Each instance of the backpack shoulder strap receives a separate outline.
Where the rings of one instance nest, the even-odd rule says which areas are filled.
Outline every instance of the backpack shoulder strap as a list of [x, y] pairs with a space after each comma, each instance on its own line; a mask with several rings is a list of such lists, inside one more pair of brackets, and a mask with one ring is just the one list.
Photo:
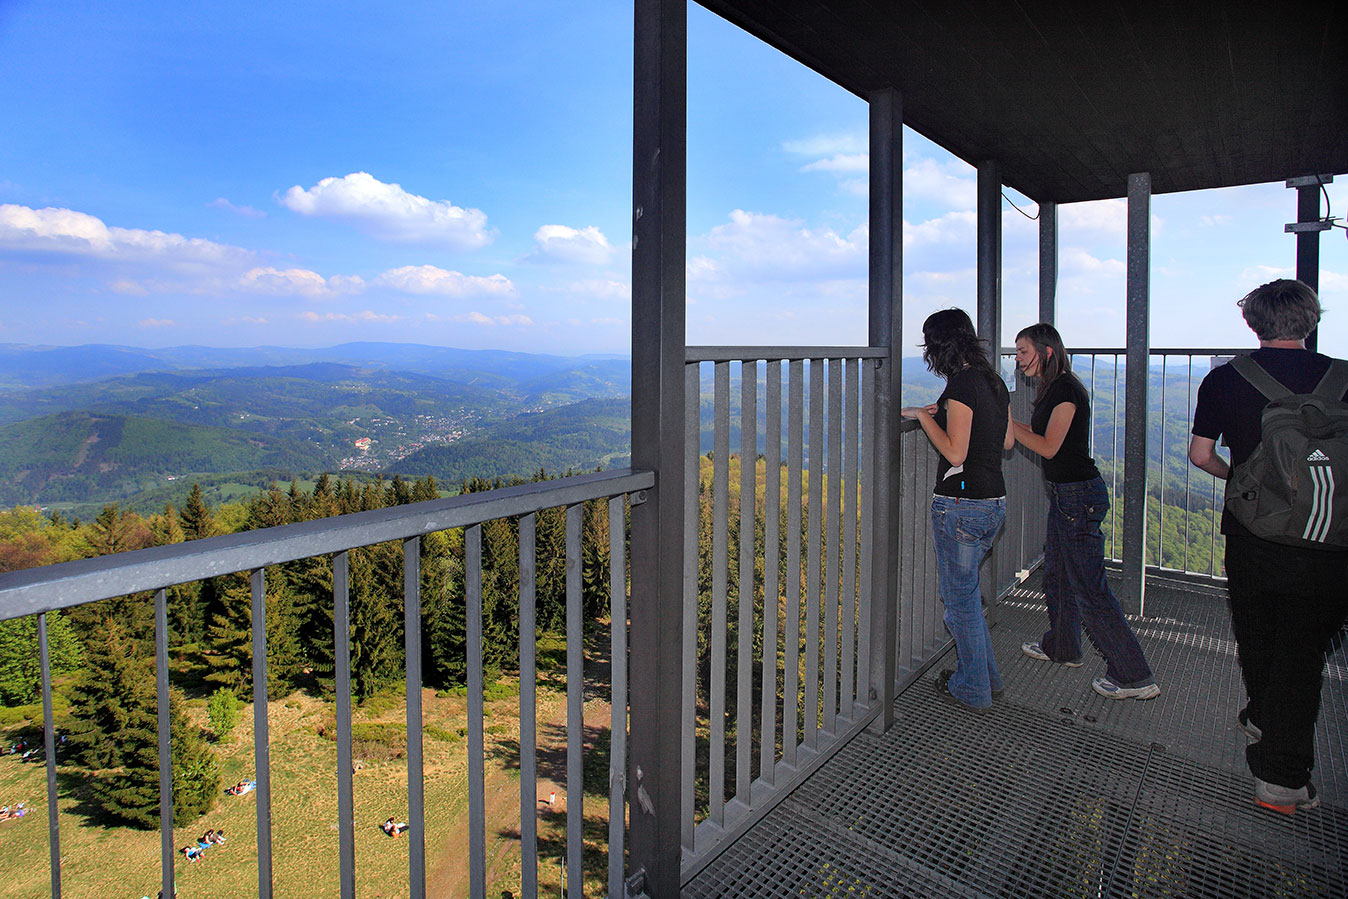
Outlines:
[[1348, 390], [1348, 361], [1337, 359], [1333, 359], [1328, 369], [1315, 389], [1314, 394], [1328, 400], [1336, 402], [1341, 401]]
[[1292, 392], [1278, 381], [1253, 359], [1246, 355], [1237, 355], [1230, 362], [1233, 368], [1253, 386], [1262, 393], [1267, 400], [1271, 402], [1293, 394]]

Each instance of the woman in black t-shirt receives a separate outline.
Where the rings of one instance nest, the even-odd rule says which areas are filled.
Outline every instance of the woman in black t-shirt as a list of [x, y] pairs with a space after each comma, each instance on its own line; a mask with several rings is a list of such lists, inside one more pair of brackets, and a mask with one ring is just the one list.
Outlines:
[[1092, 642], [1107, 662], [1107, 676], [1095, 678], [1092, 687], [1110, 699], [1152, 699], [1160, 693], [1142, 650], [1110, 588], [1104, 571], [1102, 522], [1109, 509], [1108, 492], [1089, 451], [1090, 398], [1083, 384], [1073, 373], [1061, 337], [1052, 325], [1041, 323], [1023, 329], [1016, 337], [1016, 361], [1026, 376], [1039, 381], [1031, 423], [1012, 422], [1017, 441], [1044, 458], [1043, 467], [1050, 494], [1043, 581], [1050, 625], [1040, 641], [1023, 643], [1022, 651], [1034, 659], [1078, 667], [1082, 666], [1081, 630], [1083, 622]]
[[947, 379], [947, 387], [933, 406], [902, 408], [901, 416], [917, 420], [940, 455], [931, 510], [934, 544], [938, 567], [938, 587], [945, 610], [944, 621], [957, 646], [957, 668], [940, 672], [934, 687], [945, 700], [976, 709], [987, 709], [1003, 687], [983, 610], [978, 568], [1005, 519], [1005, 490], [1001, 467], [1003, 451], [1014, 446], [1007, 388], [993, 366], [966, 313], [956, 308], [932, 314], [923, 325], [924, 360], [932, 371]]

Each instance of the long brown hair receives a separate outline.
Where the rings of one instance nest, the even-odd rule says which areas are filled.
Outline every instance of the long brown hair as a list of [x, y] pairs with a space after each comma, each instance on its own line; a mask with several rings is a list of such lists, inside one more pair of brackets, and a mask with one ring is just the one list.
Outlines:
[[1035, 402], [1041, 401], [1051, 384], [1064, 374], [1071, 376], [1071, 363], [1059, 333], [1053, 325], [1046, 323], [1036, 323], [1021, 330], [1016, 336], [1016, 340], [1027, 339], [1033, 344], [1039, 364], [1037, 378], [1039, 382]]

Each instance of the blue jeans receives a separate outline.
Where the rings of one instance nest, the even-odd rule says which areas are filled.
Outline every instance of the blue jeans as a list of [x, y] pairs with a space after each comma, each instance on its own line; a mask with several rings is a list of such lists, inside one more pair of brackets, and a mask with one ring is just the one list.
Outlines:
[[970, 706], [984, 709], [992, 704], [992, 691], [1000, 691], [1004, 685], [994, 656], [989, 629], [983, 611], [978, 568], [1005, 519], [1005, 499], [959, 499], [937, 495], [932, 498], [931, 513], [940, 596], [945, 607], [944, 622], [955, 642], [958, 656], [957, 666], [948, 683], [950, 694]]
[[1083, 623], [1094, 646], [1106, 661], [1108, 678], [1121, 687], [1139, 687], [1155, 682], [1140, 646], [1107, 582], [1103, 561], [1104, 539], [1100, 526], [1110, 507], [1104, 481], [1098, 477], [1088, 481], [1047, 484], [1050, 496], [1044, 563], [1044, 583], [1050, 626], [1039, 642], [1042, 650], [1054, 661], [1069, 662], [1082, 658], [1081, 630]]

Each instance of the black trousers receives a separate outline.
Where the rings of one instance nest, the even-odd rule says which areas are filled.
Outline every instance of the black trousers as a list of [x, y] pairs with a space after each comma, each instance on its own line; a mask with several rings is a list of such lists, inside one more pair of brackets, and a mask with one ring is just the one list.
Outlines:
[[1348, 617], [1348, 552], [1333, 553], [1289, 547], [1248, 536], [1228, 535], [1226, 550], [1229, 602], [1243, 679], [1249, 699], [1247, 716], [1262, 732], [1262, 739], [1247, 748], [1247, 762], [1252, 774], [1265, 781], [1294, 789], [1307, 785], [1314, 762], [1314, 730], [1319, 711], [1324, 661], [1333, 639]]

